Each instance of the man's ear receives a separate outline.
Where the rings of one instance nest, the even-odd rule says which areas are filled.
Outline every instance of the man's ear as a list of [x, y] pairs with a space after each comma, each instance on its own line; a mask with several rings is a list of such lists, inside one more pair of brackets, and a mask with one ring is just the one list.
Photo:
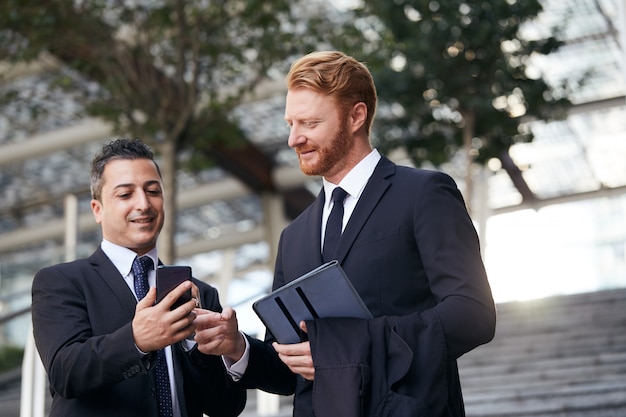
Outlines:
[[99, 225], [101, 222], [102, 203], [96, 199], [92, 199], [91, 202], [91, 206], [92, 212], [94, 215], [96, 221]]
[[367, 117], [367, 108], [366, 104], [362, 102], [357, 102], [352, 108], [349, 115], [350, 124], [353, 132], [355, 132], [362, 128], [366, 121]]

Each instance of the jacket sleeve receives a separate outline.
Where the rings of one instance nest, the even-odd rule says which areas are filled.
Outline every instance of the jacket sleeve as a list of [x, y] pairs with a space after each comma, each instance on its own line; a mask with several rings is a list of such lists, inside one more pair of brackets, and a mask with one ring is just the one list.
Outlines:
[[58, 394], [66, 398], [76, 398], [96, 389], [114, 384], [133, 377], [139, 373], [146, 373], [151, 355], [142, 356], [134, 345], [130, 320], [112, 312], [108, 320], [112, 322], [119, 321], [120, 325], [116, 330], [106, 334], [94, 335], [85, 295], [81, 286], [67, 274], [69, 270], [52, 267], [39, 271], [34, 278], [32, 289], [32, 310], [33, 330], [37, 347], [48, 374], [51, 387]]
[[448, 348], [448, 353], [451, 358], [456, 358], [482, 344], [489, 342], [494, 337], [496, 318], [495, 306], [481, 255], [477, 233], [465, 206], [463, 198], [453, 180], [445, 174], [434, 172], [429, 175], [419, 191], [419, 195], [429, 197], [415, 199], [413, 232], [430, 290], [435, 304], [430, 315], [410, 315], [407, 319], [416, 321], [415, 325], [419, 326], [422, 320], [440, 322]]

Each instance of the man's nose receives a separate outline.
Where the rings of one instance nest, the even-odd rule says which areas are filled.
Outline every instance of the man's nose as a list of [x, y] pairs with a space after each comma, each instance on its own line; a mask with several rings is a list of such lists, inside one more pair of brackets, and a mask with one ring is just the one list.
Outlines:
[[297, 146], [298, 145], [303, 143], [306, 141], [306, 137], [302, 134], [300, 132], [300, 128], [299, 130], [296, 126], [292, 126], [290, 132], [288, 139], [288, 146], [292, 147], [292, 148]]
[[150, 201], [145, 191], [141, 190], [136, 193], [136, 198], [135, 202], [137, 207], [141, 209], [145, 209], [149, 207], [150, 207]]

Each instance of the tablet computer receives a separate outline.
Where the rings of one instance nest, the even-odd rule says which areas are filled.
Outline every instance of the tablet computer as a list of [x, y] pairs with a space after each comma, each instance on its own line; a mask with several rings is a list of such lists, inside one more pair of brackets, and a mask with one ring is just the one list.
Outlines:
[[300, 321], [317, 318], [344, 317], [371, 319], [372, 315], [356, 291], [338, 262], [334, 260], [327, 263], [288, 283], [253, 303], [253, 309], [265, 326], [278, 342], [282, 344], [296, 343], [307, 340], [306, 335], [299, 327]]

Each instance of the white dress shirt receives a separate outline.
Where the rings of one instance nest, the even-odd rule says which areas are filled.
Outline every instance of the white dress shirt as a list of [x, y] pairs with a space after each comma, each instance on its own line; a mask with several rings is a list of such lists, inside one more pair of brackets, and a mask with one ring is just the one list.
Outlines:
[[321, 240], [323, 246], [327, 221], [333, 206], [332, 193], [336, 187], [341, 187], [347, 194], [344, 204], [344, 211], [342, 227], [343, 232], [353, 211], [366, 185], [381, 157], [378, 150], [374, 149], [364, 158], [336, 185], [323, 178], [323, 184], [325, 195], [325, 202], [322, 215]]

